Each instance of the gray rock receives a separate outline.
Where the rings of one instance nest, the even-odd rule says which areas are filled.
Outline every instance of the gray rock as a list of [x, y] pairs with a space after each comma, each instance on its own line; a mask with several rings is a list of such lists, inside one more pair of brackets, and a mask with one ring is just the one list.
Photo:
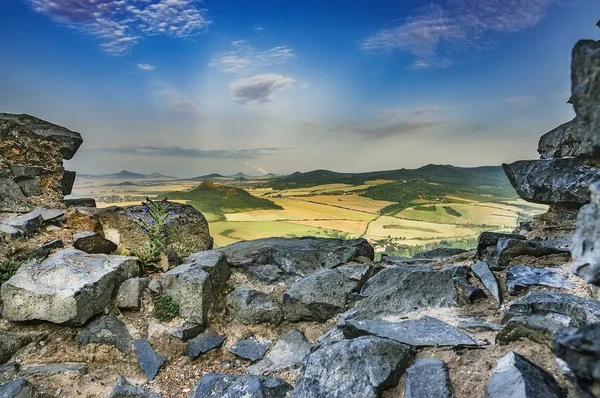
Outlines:
[[394, 265], [422, 265], [435, 262], [436, 260], [431, 259], [419, 258], [410, 258], [404, 257], [390, 256], [382, 253], [381, 259], [383, 263]]
[[137, 397], [142, 398], [161, 398], [160, 395], [144, 387], [132, 384], [128, 380], [121, 376], [117, 382], [113, 387], [110, 393], [107, 398], [133, 398]]
[[368, 334], [389, 339], [405, 344], [417, 347], [438, 346], [477, 346], [477, 343], [469, 336], [452, 326], [435, 318], [425, 316], [420, 318], [408, 320], [400, 322], [390, 322], [383, 320], [346, 320], [342, 327], [351, 335], [355, 336]]
[[111, 299], [114, 290], [121, 282], [138, 274], [139, 268], [135, 258], [120, 256], [92, 255], [76, 250], [61, 250], [40, 263], [29, 263], [22, 265], [15, 275], [2, 285], [0, 290], [4, 308], [3, 317], [12, 321], [42, 320], [60, 324], [66, 323], [76, 325], [82, 325], [91, 317], [102, 312]]
[[462, 302], [470, 304], [478, 300], [487, 298], [486, 293], [481, 289], [471, 284], [466, 278], [460, 277], [454, 277], [453, 279], [455, 287], [462, 301]]
[[340, 398], [350, 397], [373, 398], [380, 397], [384, 390], [397, 385], [400, 378], [412, 361], [415, 354], [414, 350], [409, 346], [386, 339], [370, 336], [365, 336], [354, 339], [322, 344], [307, 357], [293, 394], [293, 398], [319, 398], [323, 397]]
[[501, 304], [502, 302], [501, 291], [500, 291], [497, 280], [495, 276], [490, 269], [487, 263], [482, 261], [478, 261], [471, 269], [484, 286], [485, 288], [497, 303]]
[[167, 358], [156, 352], [148, 341], [144, 339], [138, 339], [134, 341], [134, 347], [139, 365], [146, 375], [148, 380], [152, 382], [165, 362]]
[[28, 203], [27, 198], [17, 183], [11, 178], [2, 176], [0, 172], [0, 192], [2, 193], [0, 196], [0, 212], [16, 212], [20, 213], [30, 211], [32, 206]]
[[61, 192], [64, 195], [69, 195], [72, 193], [72, 189], [76, 178], [76, 173], [77, 172], [73, 171], [64, 170], [63, 175], [63, 177], [60, 184]]
[[17, 378], [18, 371], [19, 369], [19, 365], [15, 362], [10, 362], [0, 366], [0, 384], [6, 383], [11, 381]]
[[21, 189], [25, 196], [30, 197], [35, 196], [39, 196], [43, 195], [43, 191], [41, 183], [39, 177], [33, 177], [33, 178], [20, 181], [17, 184]]
[[558, 288], [568, 289], [572, 289], [573, 285], [567, 281], [567, 277], [549, 268], [541, 268], [518, 265], [507, 267], [506, 283], [509, 294], [514, 294], [523, 289], [532, 286], [539, 285]]
[[162, 292], [162, 287], [160, 281], [157, 279], [151, 279], [148, 284], [148, 289], [153, 292], [158, 294]]
[[50, 254], [53, 249], [63, 248], [64, 244], [62, 240], [54, 240], [39, 246], [24, 254], [21, 254], [16, 257], [16, 260], [22, 262], [28, 262], [33, 261], [40, 262], [46, 259]]
[[581, 160], [574, 158], [562, 158], [564, 159], [518, 161], [511, 164], [503, 164], [504, 169], [511, 183], [521, 198], [527, 201], [542, 204], [554, 204], [561, 203], [570, 204], [584, 204], [590, 202], [590, 196], [588, 190], [589, 185], [595, 181], [600, 180], [600, 169], [589, 166]]
[[63, 363], [34, 364], [21, 365], [19, 372], [19, 376], [42, 375], [71, 374], [84, 375], [88, 373], [88, 366], [84, 363], [65, 362]]
[[224, 253], [214, 250], [210, 250], [191, 254], [182, 262], [185, 264], [191, 264], [199, 267], [208, 273], [211, 277], [213, 288], [218, 289], [222, 289], [228, 280], [230, 276], [229, 264], [226, 256]]
[[116, 251], [118, 246], [113, 242], [105, 238], [96, 232], [81, 232], [73, 235], [73, 246], [77, 249], [92, 254], [110, 254]]
[[430, 272], [431, 270], [428, 266], [422, 265], [395, 265], [384, 269], [365, 283], [360, 292], [362, 296], [368, 296], [374, 293], [377, 294], [394, 287], [403, 280], [410, 274], [416, 272]]
[[196, 337], [205, 330], [205, 326], [183, 321], [181, 326], [172, 330], [170, 334], [172, 336], [182, 340], [182, 341], [186, 342]]
[[568, 326], [569, 319], [563, 319], [547, 315], [528, 315], [526, 316], [515, 316], [510, 318], [504, 325], [500, 331], [496, 336], [497, 343], [505, 345], [518, 340], [522, 338], [526, 338], [539, 344], [544, 344], [553, 349], [554, 334]]
[[497, 245], [500, 239], [526, 240], [526, 237], [521, 235], [515, 234], [506, 234], [502, 233], [490, 232], [487, 231], [480, 234], [478, 238], [477, 249], [477, 258], [481, 260], [485, 259], [488, 252], [488, 247], [495, 251]]
[[235, 243], [218, 250], [225, 253], [230, 264], [243, 270], [254, 277], [266, 283], [272, 283], [282, 281], [294, 281], [307, 276], [323, 268], [330, 269], [352, 261], [360, 257], [374, 258], [373, 248], [363, 239], [347, 240], [305, 237], [307, 238], [269, 238]]
[[600, 285], [600, 182], [592, 184], [589, 188], [591, 192], [591, 203], [581, 208], [577, 220], [577, 226], [576, 231], [573, 237], [573, 243], [571, 252], [573, 260], [573, 272], [588, 282], [596, 285]]
[[467, 250], [456, 248], [445, 248], [441, 247], [443, 248], [438, 248], [431, 250], [418, 253], [412, 257], [418, 259], [441, 259], [451, 257], [458, 255], [463, 254], [467, 252]]
[[4, 241], [5, 242], [7, 243], [18, 238], [22, 236], [22, 232], [18, 228], [8, 225], [1, 223], [0, 224], [0, 242]]
[[228, 309], [237, 320], [244, 324], [249, 325], [263, 324], [264, 323], [277, 325], [283, 320], [283, 313], [280, 305], [263, 293], [246, 287], [238, 287], [227, 296], [226, 301]]
[[140, 307], [142, 292], [148, 284], [148, 278], [131, 278], [124, 281], [119, 287], [117, 291], [116, 301], [118, 308], [125, 309], [136, 309]]
[[254, 336], [250, 336], [250, 337], [240, 340], [234, 344], [230, 347], [229, 352], [230, 352], [239, 357], [255, 362], [263, 358], [265, 354], [269, 349], [273, 341], [265, 338], [259, 338]]
[[0, 397], [5, 398], [49, 398], [50, 396], [42, 391], [41, 389], [27, 380], [23, 378], [19, 378], [4, 384], [0, 385]]
[[560, 314], [570, 317], [571, 321], [569, 326], [576, 327], [582, 326], [588, 324], [600, 322], [600, 301], [584, 298], [570, 294], [540, 290], [529, 293], [528, 295], [517, 300], [510, 305], [509, 309], [511, 313], [524, 315], [533, 314], [544, 315], [550, 313]]
[[348, 295], [357, 288], [357, 282], [352, 280], [333, 270], [325, 269], [314, 273], [295, 283], [284, 292], [282, 305], [286, 320], [293, 322], [306, 321], [323, 322], [344, 311], [348, 302]]
[[43, 336], [43, 334], [35, 333], [23, 333], [0, 331], [0, 364], [5, 364], [22, 348]]
[[282, 371], [297, 368], [310, 352], [312, 345], [308, 342], [303, 334], [297, 330], [294, 329], [282, 335], [269, 352], [262, 360], [251, 366], [247, 370], [249, 374], [257, 375]]
[[197, 358], [201, 355], [211, 350], [215, 349], [219, 347], [224, 343], [225, 337], [218, 335], [212, 331], [208, 331], [189, 340], [185, 354], [193, 360]]
[[72, 199], [66, 199], [65, 198], [64, 203], [67, 207], [67, 208], [76, 207], [82, 207], [97, 208], [95, 199], [91, 198], [74, 198]]
[[502, 325], [495, 323], [487, 322], [477, 318], [473, 318], [460, 322], [457, 326], [457, 328], [463, 330], [471, 332], [482, 331], [499, 331], [502, 327]]
[[2, 221], [5, 224], [14, 227], [20, 230], [24, 235], [30, 236], [38, 232], [43, 225], [44, 221], [42, 215], [38, 213], [31, 212], [26, 214], [10, 218]]
[[194, 390], [189, 396], [189, 398], [205, 398], [209, 397], [230, 398], [286, 398], [293, 387], [287, 383], [280, 379], [255, 376], [237, 376], [225, 374], [216, 374], [208, 373], [203, 376], [198, 383]]
[[566, 254], [570, 252], [566, 249], [559, 249], [543, 243], [539, 241], [527, 240], [528, 241], [502, 238], [498, 242], [495, 251], [490, 258], [491, 264], [493, 264], [499, 269], [509, 266], [514, 259], [520, 256], [529, 256], [537, 258], [557, 254]]
[[575, 118], [570, 121], [563, 124], [547, 133], [541, 137], [538, 146], [538, 151], [542, 159], [551, 159], [567, 157], [576, 157], [582, 154], [580, 130], [581, 126], [577, 118]]
[[80, 344], [87, 344], [92, 343], [113, 345], [122, 352], [126, 354], [130, 353], [133, 340], [125, 324], [120, 319], [113, 315], [106, 315], [98, 318], [89, 323], [77, 336], [77, 342]]
[[347, 278], [358, 283], [354, 291], [360, 291], [365, 283], [372, 277], [374, 273], [374, 269], [372, 265], [368, 264], [354, 263], [349, 263], [335, 268], [335, 271], [341, 274]]
[[341, 341], [345, 339], [346, 339], [346, 337], [344, 331], [341, 327], [337, 326], [334, 327], [328, 330], [320, 336], [318, 337], [317, 341], [318, 343], [335, 342]]
[[539, 397], [550, 398], [561, 398], [563, 395], [560, 386], [550, 374], [518, 354], [511, 352], [498, 361], [486, 390], [486, 398], [535, 398]]
[[447, 367], [445, 363], [439, 359], [429, 358], [423, 358], [415, 361], [415, 363], [406, 371], [407, 375], [405, 385], [404, 394], [405, 398], [451, 398], [453, 395]]

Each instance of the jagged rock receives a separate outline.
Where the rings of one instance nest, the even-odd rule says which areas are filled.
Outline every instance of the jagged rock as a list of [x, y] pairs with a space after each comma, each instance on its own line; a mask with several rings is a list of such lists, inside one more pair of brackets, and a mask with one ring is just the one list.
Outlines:
[[345, 277], [340, 273], [333, 270], [326, 269], [316, 272], [295, 283], [284, 292], [282, 305], [286, 320], [292, 322], [307, 321], [324, 322], [345, 310], [348, 300], [348, 295], [357, 288], [357, 282]]
[[192, 359], [196, 359], [201, 355], [209, 351], [217, 348], [221, 346], [225, 340], [224, 336], [218, 335], [212, 331], [208, 331], [189, 340], [185, 354]]
[[294, 329], [282, 335], [269, 352], [262, 360], [251, 366], [247, 370], [249, 374], [257, 375], [282, 371], [294, 368], [300, 365], [310, 352], [312, 345], [307, 341], [305, 337], [300, 331]]
[[539, 344], [544, 344], [553, 349], [553, 341], [556, 332], [568, 326], [569, 318], [552, 316], [549, 314], [545, 316], [541, 315], [516, 316], [509, 319], [504, 325], [496, 337], [496, 341], [500, 344], [505, 345], [518, 340], [522, 338], [526, 338]]
[[35, 333], [20, 333], [12, 332], [0, 331], [0, 364], [4, 364], [8, 362], [17, 351], [26, 346], [35, 340], [41, 337], [43, 334]]
[[600, 375], [598, 372], [598, 361], [600, 357], [600, 324], [595, 324], [576, 329], [563, 329], [556, 334], [555, 343], [555, 353], [557, 357], [565, 361], [575, 377], [576, 383], [578, 388], [585, 393], [579, 393], [583, 397], [597, 397], [600, 391]]
[[283, 313], [280, 305], [263, 293], [246, 287], [238, 287], [227, 296], [226, 300], [228, 309], [237, 320], [246, 325], [255, 325], [264, 323], [277, 325], [283, 320]]
[[527, 201], [542, 204], [569, 203], [582, 205], [590, 201], [590, 196], [588, 190], [589, 185], [595, 181], [600, 180], [600, 169], [589, 166], [579, 159], [575, 158], [562, 158], [564, 159], [518, 161], [511, 164], [503, 164], [504, 169], [511, 183], [521, 198]]
[[0, 384], [6, 383], [16, 379], [18, 374], [19, 366], [16, 362], [10, 362], [0, 366]]
[[0, 192], [3, 192], [0, 196], [0, 212], [26, 212], [31, 210], [31, 206], [28, 202], [27, 198], [24, 194], [20, 187], [10, 176], [10, 170], [0, 170]]
[[43, 217], [38, 213], [31, 212], [26, 214], [3, 220], [4, 224], [14, 227], [20, 230], [24, 235], [30, 236], [38, 232], [43, 225]]
[[0, 385], [0, 397], [5, 398], [49, 398], [50, 396], [42, 391], [41, 389], [27, 380], [23, 378], [19, 378], [4, 384]]
[[331, 269], [335, 267], [352, 261], [360, 257], [374, 258], [373, 248], [363, 239], [347, 240], [305, 237], [307, 238], [269, 238], [240, 242], [218, 249], [226, 254], [231, 265], [239, 268], [263, 282], [272, 283], [283, 281], [294, 281], [307, 276], [323, 268]]
[[255, 362], [263, 358], [265, 354], [269, 349], [273, 341], [265, 338], [259, 338], [254, 336], [250, 336], [250, 337], [240, 340], [234, 344], [230, 347], [229, 352], [230, 352], [239, 357]]
[[148, 284], [148, 289], [154, 293], [158, 294], [161, 293], [162, 293], [162, 286], [159, 280], [157, 279], [151, 279]]
[[[180, 258], [184, 258], [192, 253], [213, 249], [213, 240], [209, 233], [208, 222], [202, 214], [190, 205], [169, 202], [171, 209], [174, 213], [168, 217], [165, 223], [165, 247], [167, 252], [172, 252]], [[139, 222], [139, 218], [149, 220], [148, 214], [144, 212], [143, 205], [126, 207], [113, 207], [102, 209], [85, 209], [99, 220], [103, 228], [104, 236], [115, 243], [122, 249], [128, 248], [135, 250], [141, 249], [146, 243], [148, 239], [144, 233], [143, 228]]]
[[213, 288], [218, 289], [222, 289], [230, 277], [230, 273], [229, 264], [226, 255], [216, 250], [210, 250], [191, 254], [184, 260], [183, 264], [191, 264], [199, 267], [208, 273], [211, 277]]
[[455, 287], [462, 300], [462, 302], [467, 303], [472, 303], [480, 299], [485, 299], [487, 296], [485, 292], [481, 289], [471, 284], [466, 278], [460, 277], [454, 277], [453, 279]]
[[334, 342], [338, 342], [343, 340], [347, 338], [346, 337], [343, 328], [339, 326], [336, 326], [328, 330], [320, 336], [317, 340], [318, 343]]
[[74, 373], [80, 375], [84, 375], [88, 373], [88, 366], [84, 363], [65, 362], [63, 363], [35, 364], [22, 365], [19, 371], [19, 375], [23, 376], [34, 375], [50, 375]]
[[415, 259], [440, 259], [454, 256], [462, 254], [467, 252], [467, 250], [455, 248], [437, 248], [435, 249], [418, 253], [412, 257]]
[[514, 294], [521, 290], [530, 286], [539, 285], [551, 287], [569, 289], [573, 288], [572, 284], [567, 281], [567, 277], [549, 268], [541, 268], [518, 265], [507, 267], [506, 283], [509, 294]]
[[410, 274], [416, 272], [427, 272], [431, 271], [430, 267], [423, 265], [395, 265], [384, 269], [365, 283], [360, 292], [362, 296], [368, 296], [374, 294], [376, 294], [394, 287], [403, 280]]
[[480, 234], [478, 238], [477, 247], [477, 258], [481, 260], [485, 259], [490, 247], [494, 252], [499, 241], [501, 239], [526, 240], [526, 237], [521, 235], [515, 234], [506, 234], [502, 233], [490, 232], [487, 231]]
[[1, 297], [4, 304], [3, 317], [11, 321], [19, 321], [42, 320], [60, 324], [65, 323], [76, 325], [82, 325], [91, 317], [102, 312], [111, 299], [114, 289], [124, 280], [138, 275], [139, 269], [136, 259], [131, 257], [99, 255], [90, 255], [74, 249], [59, 251], [40, 263], [33, 262], [22, 265], [15, 275], [1, 286]]
[[573, 244], [571, 252], [573, 259], [573, 272], [590, 283], [600, 285], [600, 182], [590, 185], [591, 197], [591, 203], [581, 208], [578, 218], [576, 231], [573, 237]]
[[111, 254], [117, 250], [117, 245], [113, 242], [103, 237], [99, 234], [94, 232], [87, 231], [74, 234], [73, 237], [73, 246], [77, 249], [90, 254]]
[[171, 331], [170, 335], [179, 339], [185, 342], [196, 337], [205, 330], [205, 326], [197, 324], [183, 321], [179, 327], [175, 328]]
[[133, 340], [125, 324], [120, 319], [113, 315], [106, 315], [98, 318], [89, 323], [77, 336], [77, 342], [80, 344], [87, 344], [92, 343], [113, 345], [122, 352], [126, 354], [130, 353]]
[[565, 293], [553, 292], [540, 290], [529, 293], [528, 295], [517, 300], [510, 305], [509, 310], [511, 313], [519, 315], [528, 314], [539, 314], [544, 315], [550, 313], [561, 314], [570, 317], [570, 322], [569, 326], [576, 327], [582, 326], [588, 324], [600, 322], [600, 301], [585, 298]]
[[472, 270], [496, 302], [500, 304], [502, 303], [501, 291], [500, 291], [497, 280], [486, 262], [479, 261], [474, 265], [472, 266]]
[[293, 387], [287, 383], [280, 379], [255, 376], [237, 376], [225, 374], [217, 374], [207, 373], [200, 380], [189, 398], [203, 398], [208, 397], [231, 398], [247, 397], [248, 398], [286, 398]]
[[187, 321], [201, 325], [206, 324], [208, 313], [214, 302], [216, 296], [222, 287], [221, 275], [229, 274], [227, 259], [220, 253], [212, 251], [195, 257], [195, 262], [183, 264], [169, 271], [161, 276], [161, 282], [162, 290], [174, 300], [179, 306], [179, 315]]
[[160, 395], [144, 387], [132, 384], [128, 380], [121, 376], [117, 382], [113, 387], [110, 393], [107, 398], [133, 398], [137, 397], [142, 398], [161, 398]]
[[156, 352], [148, 341], [144, 339], [138, 339], [134, 341], [134, 347], [138, 361], [142, 370], [143, 370], [146, 375], [148, 380], [150, 381], [154, 380], [160, 369], [167, 359], [160, 354]]
[[452, 389], [446, 364], [442, 360], [431, 358], [417, 359], [414, 364], [406, 371], [407, 375], [404, 392], [404, 398], [453, 398]]
[[342, 327], [347, 330], [349, 335], [357, 336], [368, 334], [393, 340], [402, 343], [417, 347], [436, 346], [477, 346], [477, 343], [470, 337], [464, 333], [450, 325], [435, 318], [425, 316], [420, 318], [408, 320], [400, 322], [389, 322], [385, 320], [346, 320]]
[[149, 281], [148, 278], [131, 278], [124, 281], [119, 287], [117, 291], [116, 301], [118, 308], [125, 309], [136, 309], [140, 307], [141, 297], [143, 289], [147, 286]]
[[431, 263], [437, 260], [429, 259], [411, 258], [391, 256], [382, 253], [381, 259], [384, 263], [394, 265], [421, 265]]
[[560, 386], [552, 376], [547, 372], [520, 355], [513, 352], [511, 352], [498, 361], [486, 390], [486, 397], [491, 398], [535, 398], [539, 397], [550, 398], [561, 398], [563, 395]]
[[495, 266], [494, 268], [501, 269], [505, 268], [510, 265], [513, 260], [520, 256], [529, 256], [537, 258], [557, 254], [565, 254], [569, 252], [568, 250], [555, 248], [551, 245], [547, 245], [540, 241], [526, 240], [521, 240], [506, 238], [499, 239], [495, 249], [488, 258], [491, 264]]
[[72, 199], [66, 199], [65, 198], [64, 203], [67, 207], [67, 208], [76, 207], [82, 207], [97, 208], [95, 199], [91, 198], [74, 198]]
[[411, 347], [391, 340], [370, 336], [365, 336], [354, 339], [322, 344], [308, 356], [293, 394], [293, 398], [346, 397], [377, 398], [385, 389], [395, 386], [413, 359], [415, 352]]
[[1, 223], [0, 224], [0, 242], [5, 241], [3, 242], [7, 243], [22, 236], [22, 231], [12, 226]]
[[567, 157], [576, 157], [582, 154], [580, 131], [581, 127], [577, 117], [563, 124], [547, 133], [541, 137], [538, 146], [538, 152], [542, 159], [551, 159]]
[[341, 274], [347, 278], [358, 283], [354, 291], [360, 291], [364, 284], [373, 276], [374, 272], [374, 268], [370, 264], [350, 263], [335, 268], [335, 271]]
[[65, 247], [62, 240], [54, 240], [37, 247], [26, 253], [16, 256], [16, 260], [22, 262], [28, 262], [33, 261], [40, 262], [46, 259], [50, 254], [51, 250]]

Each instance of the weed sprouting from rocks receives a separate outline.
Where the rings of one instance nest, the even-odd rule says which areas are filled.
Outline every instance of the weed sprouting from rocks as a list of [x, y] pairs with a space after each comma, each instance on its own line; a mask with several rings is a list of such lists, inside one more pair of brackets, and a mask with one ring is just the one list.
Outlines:
[[0, 285], [7, 281], [16, 273], [23, 263], [18, 261], [10, 260], [5, 260], [0, 263]]
[[179, 306], [171, 297], [163, 293], [155, 295], [153, 299], [154, 307], [154, 316], [161, 321], [165, 322], [170, 320], [179, 315]]

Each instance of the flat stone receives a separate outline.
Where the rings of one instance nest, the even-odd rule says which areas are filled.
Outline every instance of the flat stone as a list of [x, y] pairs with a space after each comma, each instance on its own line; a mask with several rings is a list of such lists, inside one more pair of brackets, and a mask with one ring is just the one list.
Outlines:
[[81, 232], [73, 235], [73, 246], [77, 249], [90, 254], [110, 254], [116, 251], [118, 247], [115, 243], [105, 238], [96, 232]]
[[568, 157], [576, 157], [582, 154], [580, 129], [581, 131], [581, 124], [577, 118], [575, 118], [570, 121], [563, 124], [547, 133], [540, 138], [538, 146], [538, 152], [542, 159], [550, 159]]
[[395, 265], [384, 269], [364, 284], [360, 292], [362, 296], [368, 296], [374, 293], [377, 294], [394, 287], [409, 275], [415, 272], [430, 272], [431, 268], [425, 265]]
[[4, 384], [0, 385], [0, 397], [5, 398], [49, 398], [50, 396], [42, 391], [41, 389], [27, 380], [23, 378], [19, 378]]
[[226, 299], [227, 307], [232, 314], [237, 320], [246, 325], [269, 324], [277, 325], [283, 320], [283, 312], [280, 305], [263, 293], [246, 287], [238, 287], [229, 294]]
[[573, 285], [567, 281], [568, 277], [549, 268], [541, 268], [518, 265], [507, 267], [506, 281], [509, 294], [514, 294], [519, 291], [528, 287], [538, 285], [550, 287], [568, 289], [572, 289]]
[[269, 349], [273, 341], [265, 338], [259, 338], [254, 336], [250, 336], [250, 337], [240, 340], [230, 347], [229, 352], [230, 352], [239, 357], [255, 362], [263, 358], [265, 354]]
[[353, 281], [357, 282], [357, 287], [356, 285], [355, 291], [360, 291], [363, 285], [373, 276], [374, 272], [374, 267], [369, 264], [353, 263], [349, 263], [335, 268], [335, 271], [341, 274], [345, 277]]
[[437, 248], [432, 250], [421, 252], [413, 256], [413, 258], [418, 259], [441, 259], [451, 257], [458, 255], [463, 254], [467, 252], [467, 250], [456, 248]]
[[486, 231], [481, 233], [478, 238], [477, 247], [477, 258], [481, 260], [485, 260], [487, 249], [491, 247], [495, 248], [498, 243], [500, 239], [526, 240], [526, 237], [521, 235], [515, 234], [510, 234], [491, 232]]
[[486, 397], [491, 398], [535, 398], [539, 397], [550, 398], [561, 398], [563, 395], [560, 386], [552, 376], [547, 372], [520, 355], [513, 352], [511, 352], [498, 361], [486, 390]]
[[148, 341], [144, 339], [138, 339], [134, 341], [134, 347], [138, 361], [142, 370], [143, 370], [146, 375], [148, 380], [152, 382], [165, 362], [167, 358], [156, 352]]
[[505, 238], [498, 239], [499, 240], [494, 253], [490, 258], [491, 264], [495, 265], [495, 269], [503, 269], [510, 265], [513, 260], [520, 256], [527, 256], [539, 258], [550, 255], [561, 254], [568, 254], [570, 250], [557, 248], [540, 241], [526, 240], [528, 241]]
[[0, 223], [0, 241], [4, 241], [7, 243], [18, 238], [22, 236], [22, 232], [18, 228], [5, 224]]
[[504, 345], [526, 338], [539, 344], [544, 344], [553, 349], [553, 345], [555, 334], [569, 325], [569, 318], [563, 319], [551, 316], [549, 314], [545, 316], [541, 315], [516, 316], [509, 319], [504, 325], [500, 331], [496, 336], [497, 343]]
[[292, 369], [298, 367], [310, 352], [312, 346], [301, 332], [293, 328], [292, 330], [282, 335], [269, 352], [262, 360], [251, 366], [246, 370], [250, 374], [257, 375], [282, 371]]
[[581, 208], [577, 220], [577, 225], [575, 233], [573, 237], [572, 254], [573, 264], [572, 268], [573, 272], [588, 282], [596, 285], [600, 285], [600, 182], [590, 185], [591, 199], [591, 203]]
[[502, 302], [501, 292], [499, 288], [497, 280], [495, 276], [490, 269], [487, 263], [482, 261], [478, 261], [471, 269], [475, 274], [495, 301], [501, 304]]
[[113, 345], [122, 352], [126, 354], [130, 353], [133, 340], [125, 324], [120, 319], [113, 315], [106, 315], [98, 318], [89, 323], [77, 336], [77, 342], [80, 344], [87, 344], [92, 343]]
[[72, 373], [80, 375], [84, 375], [88, 373], [88, 368], [87, 364], [83, 363], [64, 362], [64, 363], [36, 364], [32, 364], [22, 365], [19, 371], [19, 375], [23, 376], [34, 375], [44, 375], [67, 374]]
[[0, 364], [5, 364], [22, 348], [30, 344], [35, 340], [40, 338], [44, 334], [36, 333], [23, 333], [0, 331]]
[[185, 354], [193, 360], [197, 358], [201, 355], [211, 350], [218, 348], [224, 343], [225, 337], [218, 335], [212, 331], [208, 331], [189, 340]]
[[2, 221], [5, 224], [14, 227], [20, 230], [24, 235], [30, 236], [38, 232], [43, 225], [44, 221], [42, 216], [38, 213], [31, 212], [26, 214], [10, 218]]
[[219, 374], [207, 373], [202, 377], [193, 391], [188, 398], [204, 398], [208, 397], [229, 398], [286, 398], [293, 389], [293, 387], [281, 379], [255, 376], [238, 376], [226, 374]]
[[569, 326], [574, 327], [582, 326], [588, 324], [600, 322], [600, 301], [591, 299], [584, 298], [570, 294], [542, 290], [529, 293], [528, 295], [517, 300], [510, 305], [509, 310], [511, 313], [525, 315], [530, 314], [545, 315], [549, 313], [561, 314], [570, 317], [571, 321]]
[[349, 331], [350, 334], [357, 335], [361, 335], [368, 334], [393, 340], [402, 343], [417, 347], [438, 346], [477, 346], [477, 343], [469, 336], [452, 326], [435, 318], [425, 316], [420, 318], [408, 320], [400, 322], [390, 322], [383, 320], [346, 320], [343, 328]]
[[124, 281], [119, 287], [117, 291], [116, 301], [118, 308], [125, 309], [137, 309], [140, 307], [142, 291], [143, 291], [149, 282], [148, 278], [131, 278]]
[[406, 370], [407, 374], [404, 391], [404, 398], [452, 398], [453, 394], [447, 367], [445, 363], [439, 359], [429, 358], [417, 359], [411, 367]]
[[134, 385], [125, 378], [121, 376], [117, 382], [113, 387], [110, 393], [107, 398], [132, 398], [136, 397], [143, 398], [161, 398], [160, 395], [148, 389], [138, 385]]
[[170, 334], [172, 336], [182, 340], [182, 341], [186, 342], [196, 337], [205, 330], [205, 326], [183, 321], [180, 327], [173, 329]]

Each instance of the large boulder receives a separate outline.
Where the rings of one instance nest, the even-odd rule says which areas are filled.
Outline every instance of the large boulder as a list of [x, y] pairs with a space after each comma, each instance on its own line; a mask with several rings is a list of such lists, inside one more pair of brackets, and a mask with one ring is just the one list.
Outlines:
[[226, 374], [219, 374], [207, 373], [200, 380], [193, 391], [188, 398], [203, 398], [208, 397], [231, 398], [286, 398], [293, 387], [281, 379], [257, 376], [238, 376]]
[[248, 325], [255, 325], [264, 323], [277, 325], [283, 320], [283, 313], [280, 305], [263, 293], [246, 287], [238, 287], [229, 294], [226, 299], [227, 306], [229, 310], [236, 319], [242, 323]]
[[442, 360], [431, 358], [417, 359], [411, 367], [407, 369], [407, 376], [405, 384], [404, 394], [405, 398], [452, 398], [453, 396], [447, 365]]
[[580, 133], [581, 125], [577, 117], [576, 118], [559, 126], [547, 133], [541, 137], [538, 146], [538, 151], [542, 159], [551, 159], [567, 157], [575, 157], [581, 155], [582, 151], [581, 146], [581, 138]]
[[573, 271], [588, 282], [593, 284], [600, 285], [600, 182], [590, 185], [591, 197], [591, 203], [582, 208], [578, 216], [577, 228], [573, 238], [573, 243], [571, 251], [573, 259]]
[[82, 325], [91, 317], [102, 312], [111, 299], [115, 290], [123, 280], [139, 275], [139, 267], [135, 258], [122, 256], [90, 255], [75, 249], [59, 251], [40, 263], [32, 262], [23, 265], [14, 276], [1, 286], [1, 295], [4, 306], [3, 316], [10, 321], [26, 321], [41, 320], [61, 324], [66, 323], [76, 325]]

